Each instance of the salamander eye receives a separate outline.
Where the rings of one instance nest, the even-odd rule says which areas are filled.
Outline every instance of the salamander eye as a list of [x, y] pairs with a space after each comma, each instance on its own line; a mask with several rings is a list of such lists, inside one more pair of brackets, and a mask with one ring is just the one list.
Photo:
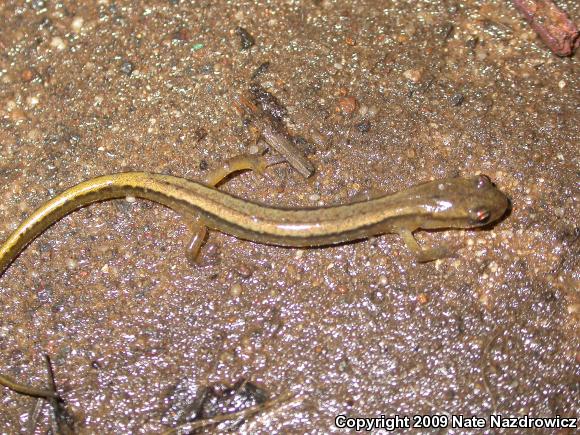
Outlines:
[[469, 217], [472, 224], [477, 225], [483, 225], [489, 222], [489, 220], [491, 216], [491, 212], [488, 210], [484, 208], [476, 208], [478, 209], [470, 210], [469, 213]]
[[491, 180], [487, 175], [481, 174], [480, 174], [477, 180], [477, 188], [482, 188], [488, 185], [490, 185], [492, 184]]

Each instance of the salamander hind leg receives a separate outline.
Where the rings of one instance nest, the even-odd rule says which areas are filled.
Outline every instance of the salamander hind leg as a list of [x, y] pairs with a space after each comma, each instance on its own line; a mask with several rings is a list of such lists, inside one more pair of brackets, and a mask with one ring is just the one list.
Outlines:
[[453, 257], [456, 251], [445, 247], [421, 247], [416, 240], [411, 230], [404, 229], [399, 231], [399, 234], [408, 248], [415, 256], [418, 262], [423, 263], [432, 261], [443, 258]]
[[207, 236], [207, 227], [201, 218], [195, 216], [190, 223], [190, 228], [192, 235], [190, 242], [186, 245], [186, 257], [191, 265], [198, 265], [198, 261], [200, 253], [201, 248], [203, 245]]

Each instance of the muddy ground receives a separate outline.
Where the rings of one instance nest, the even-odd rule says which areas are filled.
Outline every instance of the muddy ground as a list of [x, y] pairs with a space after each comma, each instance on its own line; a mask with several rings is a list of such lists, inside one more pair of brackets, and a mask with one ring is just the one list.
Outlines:
[[[279, 206], [319, 206], [345, 202], [362, 191], [398, 191], [424, 180], [485, 172], [513, 201], [512, 213], [494, 227], [479, 231], [449, 231], [418, 234], [421, 242], [459, 247], [456, 257], [419, 265], [395, 234], [333, 247], [300, 250], [255, 244], [212, 231], [200, 267], [192, 267], [183, 255], [188, 236], [187, 223], [171, 210], [143, 200], [118, 200], [89, 206], [62, 219], [31, 244], [0, 279], [0, 371], [30, 385], [46, 386], [45, 352], [53, 361], [57, 385], [79, 433], [157, 432], [176, 425], [205, 385], [230, 385], [245, 377], [273, 398], [291, 392], [296, 399], [247, 419], [237, 430], [245, 432], [334, 431], [334, 416], [450, 415], [580, 416], [580, 294], [578, 290], [578, 223], [579, 77], [578, 56], [563, 58], [552, 55], [509, 1], [239, 1], [5, 1], [0, 5], [0, 238], [4, 240], [35, 207], [71, 185], [100, 174], [139, 169], [198, 179], [227, 158], [248, 151], [255, 137], [232, 103], [256, 81], [286, 108], [285, 127], [314, 165], [317, 173], [308, 180], [286, 165], [269, 169], [270, 181], [250, 172], [233, 179], [222, 189], [241, 197]], [[34, 425], [40, 434], [50, 426], [50, 407], [44, 406], [33, 424], [29, 414], [36, 400], [0, 389], [0, 432], [13, 433]], [[580, 2], [557, 1], [578, 23]]]

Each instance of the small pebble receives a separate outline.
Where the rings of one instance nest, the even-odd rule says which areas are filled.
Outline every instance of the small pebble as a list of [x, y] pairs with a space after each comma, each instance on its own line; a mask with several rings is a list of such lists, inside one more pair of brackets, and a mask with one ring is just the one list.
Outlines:
[[46, 7], [46, 0], [33, 0], [31, 3], [33, 8], [37, 11], [43, 11]]
[[10, 115], [10, 119], [15, 122], [18, 122], [23, 121], [27, 119], [26, 113], [22, 110], [18, 108], [16, 108], [11, 111]]
[[206, 129], [202, 127], [199, 127], [195, 129], [193, 133], [193, 137], [192, 137], [195, 142], [199, 142], [204, 139], [207, 135], [208, 133]]
[[240, 263], [235, 269], [236, 273], [241, 277], [246, 279], [251, 277], [254, 272], [254, 269], [249, 265], [244, 263]]
[[239, 297], [242, 291], [242, 287], [239, 283], [235, 283], [231, 286], [230, 291], [230, 293], [232, 297]]
[[351, 96], [347, 97], [343, 97], [339, 98], [338, 102], [339, 106], [338, 107], [339, 111], [343, 113], [345, 115], [350, 115], [355, 112], [357, 106], [357, 102], [356, 98], [355, 98]]
[[32, 97], [28, 97], [26, 100], [28, 106], [32, 107], [36, 106], [39, 102], [38, 98], [34, 96], [30, 96]]
[[460, 93], [456, 93], [458, 94], [453, 95], [451, 99], [451, 102], [453, 106], [459, 106], [463, 103], [464, 99], [464, 95]]
[[575, 314], [580, 313], [580, 304], [570, 304], [569, 306], [568, 304], [567, 310], [569, 314]]
[[267, 62], [263, 62], [255, 71], [252, 76], [253, 81], [261, 75], [267, 72], [270, 66], [270, 62], [266, 61]]
[[42, 138], [42, 134], [40, 130], [35, 128], [34, 128], [30, 130], [27, 135], [27, 139], [31, 141], [37, 141], [41, 139]]
[[423, 293], [421, 293], [418, 295], [418, 299], [419, 303], [424, 305], [425, 304], [429, 302], [429, 298], [427, 294]]
[[371, 124], [370, 121], [366, 120], [357, 124], [356, 127], [360, 133], [365, 133], [369, 131], [370, 131]]
[[33, 80], [35, 76], [35, 74], [33, 70], [31, 69], [26, 69], [22, 71], [21, 76], [21, 77], [24, 82], [29, 82]]
[[244, 28], [239, 26], [236, 30], [236, 32], [240, 38], [241, 44], [241, 50], [246, 50], [250, 48], [254, 45], [255, 45], [255, 40], [251, 34]]
[[411, 69], [404, 72], [403, 75], [405, 78], [415, 83], [419, 82], [421, 80], [422, 74], [421, 70], [417, 69]]
[[66, 44], [64, 40], [62, 38], [58, 37], [53, 37], [50, 42], [50, 45], [51, 47], [61, 51], [65, 49], [66, 48]]
[[562, 218], [565, 216], [565, 210], [561, 207], [555, 207], [554, 209], [554, 213], [557, 217]]
[[371, 301], [376, 304], [379, 304], [385, 301], [385, 294], [382, 292], [378, 290], [376, 290], [372, 292], [370, 296]]
[[125, 198], [128, 203], [134, 203], [136, 202], [136, 198], [133, 196], [126, 196], [126, 198]]
[[172, 40], [177, 41], [188, 41], [191, 37], [191, 32], [187, 29], [184, 28], [177, 31], [172, 34]]
[[129, 76], [131, 75], [134, 69], [134, 65], [130, 62], [128, 61], [124, 61], [120, 68], [120, 70], [121, 72], [126, 75]]
[[71, 23], [71, 27], [72, 31], [76, 33], [80, 33], [81, 30], [84, 22], [84, 19], [81, 17], [76, 16], [78, 17], [74, 17]]

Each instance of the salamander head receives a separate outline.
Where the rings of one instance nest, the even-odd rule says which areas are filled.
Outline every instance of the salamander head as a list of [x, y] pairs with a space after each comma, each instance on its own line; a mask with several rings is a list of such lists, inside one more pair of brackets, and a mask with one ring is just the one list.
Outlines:
[[509, 206], [509, 199], [498, 189], [494, 185], [486, 175], [478, 175], [480, 176], [452, 178], [430, 182], [416, 187], [423, 218], [420, 223], [420, 228], [427, 229], [450, 228], [474, 228], [484, 226], [500, 219], [506, 212]]

